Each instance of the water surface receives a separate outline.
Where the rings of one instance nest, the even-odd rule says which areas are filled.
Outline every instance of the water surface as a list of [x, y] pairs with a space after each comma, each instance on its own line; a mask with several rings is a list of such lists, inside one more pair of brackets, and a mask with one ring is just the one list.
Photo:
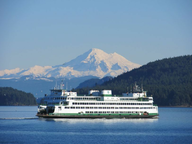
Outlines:
[[35, 116], [37, 110], [36, 106], [10, 106], [4, 107], [3, 105], [0, 109], [0, 143], [9, 143], [14, 144], [18, 143], [23, 144], [31, 144], [38, 143], [42, 144], [63, 143], [81, 144], [88, 143], [96, 144], [107, 143], [113, 144], [128, 143], [145, 143], [152, 144], [156, 143], [160, 144], [165, 143], [175, 143], [192, 144], [192, 108], [159, 108], [159, 113], [160, 115], [158, 119], [48, 119], [40, 118], [40, 119]]

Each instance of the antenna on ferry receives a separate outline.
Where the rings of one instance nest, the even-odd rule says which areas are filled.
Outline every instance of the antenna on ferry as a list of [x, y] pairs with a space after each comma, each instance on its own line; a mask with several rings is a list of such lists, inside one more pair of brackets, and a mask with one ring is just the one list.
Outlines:
[[130, 87], [130, 93], [132, 93], [132, 84]]
[[66, 91], [67, 89], [67, 81], [66, 83]]
[[57, 89], [57, 81], [56, 79], [56, 84], [54, 89]]
[[63, 83], [63, 79], [61, 82], [60, 89], [63, 89], [64, 84]]

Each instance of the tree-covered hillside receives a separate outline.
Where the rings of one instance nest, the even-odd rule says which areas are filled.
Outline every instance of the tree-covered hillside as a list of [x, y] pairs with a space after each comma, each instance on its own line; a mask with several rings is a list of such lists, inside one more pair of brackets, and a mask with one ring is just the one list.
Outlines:
[[[97, 86], [93, 88], [96, 89], [111, 89], [113, 90], [113, 94], [120, 94], [123, 92], [130, 91], [131, 87], [136, 81], [138, 85], [143, 85], [145, 91], [146, 89], [148, 93], [148, 95], [152, 95], [154, 98], [155, 103], [159, 105], [160, 106], [187, 106], [192, 105], [192, 55], [188, 55], [190, 56], [182, 56], [173, 58], [169, 58], [161, 60], [158, 60], [154, 62], [151, 62], [137, 69], [135, 69], [131, 71], [118, 76], [112, 80], [105, 83], [101, 86]], [[78, 92], [83, 93], [86, 91], [87, 94], [87, 89], [79, 89]]]
[[8, 106], [17, 105], [35, 105], [37, 104], [36, 101], [35, 97], [30, 93], [26, 93], [22, 91], [17, 90], [10, 87], [0, 87], [0, 105]]

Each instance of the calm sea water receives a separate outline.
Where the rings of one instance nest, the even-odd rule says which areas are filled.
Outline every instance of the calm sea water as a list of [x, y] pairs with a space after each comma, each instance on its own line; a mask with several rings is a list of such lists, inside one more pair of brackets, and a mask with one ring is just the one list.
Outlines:
[[192, 144], [192, 108], [159, 108], [159, 113], [160, 115], [158, 119], [44, 119], [42, 118], [40, 119], [35, 116], [37, 110], [37, 106], [0, 106], [0, 143], [11, 144], [35, 144], [33, 143], [46, 144], [60, 143], [65, 144], [84, 144], [88, 143], [97, 144], [107, 143], [114, 144], [128, 143], [132, 143], [163, 144], [171, 143], [178, 144]]

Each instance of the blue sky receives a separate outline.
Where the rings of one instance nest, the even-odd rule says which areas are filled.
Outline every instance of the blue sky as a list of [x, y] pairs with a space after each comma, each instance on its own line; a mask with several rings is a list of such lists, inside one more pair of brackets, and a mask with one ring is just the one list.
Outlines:
[[108, 53], [116, 52], [132, 62], [143, 65], [155, 60], [172, 57], [192, 54], [192, 0], [163, 0], [159, 1], [155, 0], [101, 0], [37, 0], [0, 0], [0, 70], [18, 68], [28, 68], [37, 65], [44, 66], [48, 65], [52, 66], [68, 62], [92, 48], [98, 48]]

